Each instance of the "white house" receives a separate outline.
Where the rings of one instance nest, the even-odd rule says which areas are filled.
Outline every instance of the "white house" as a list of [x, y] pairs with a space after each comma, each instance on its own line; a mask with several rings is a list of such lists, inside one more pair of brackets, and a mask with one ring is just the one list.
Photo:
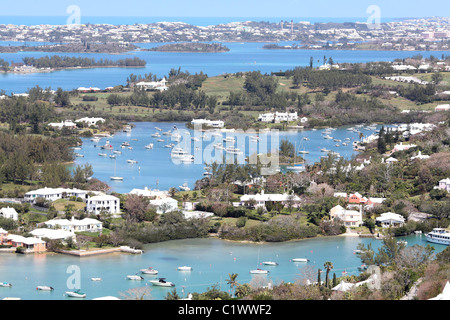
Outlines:
[[89, 193], [99, 194], [99, 192], [83, 190], [78, 189], [62, 188], [49, 188], [45, 187], [40, 189], [30, 191], [25, 194], [25, 201], [32, 203], [36, 203], [35, 202], [37, 198], [42, 198], [45, 200], [53, 201], [67, 197], [75, 196], [83, 199], [87, 198]]
[[437, 112], [442, 111], [449, 111], [450, 109], [450, 104], [441, 104], [443, 105], [439, 105], [435, 107], [435, 111]]
[[430, 156], [428, 155], [422, 155], [421, 151], [420, 150], [416, 156], [413, 156], [409, 159], [413, 160], [417, 160], [416, 159], [420, 160], [424, 160], [430, 158]]
[[77, 127], [76, 123], [75, 123], [70, 120], [66, 120], [58, 123], [49, 123], [48, 126], [49, 126], [56, 129], [62, 129], [63, 127], [72, 128], [72, 129]]
[[216, 128], [223, 128], [224, 126], [224, 121], [220, 120], [215, 120], [197, 119], [193, 119], [191, 122], [191, 124], [195, 126], [196, 125], [206, 126]]
[[97, 214], [101, 214], [102, 210], [106, 210], [110, 214], [115, 215], [120, 213], [120, 199], [114, 196], [110, 195], [99, 195], [95, 196], [86, 198], [86, 212]]
[[136, 86], [139, 87], [143, 88], [146, 90], [156, 89], [157, 90], [164, 91], [168, 89], [167, 85], [166, 87], [167, 81], [164, 77], [161, 81], [147, 81], [149, 82], [143, 81], [136, 83]]
[[81, 122], [85, 123], [89, 126], [92, 126], [97, 124], [98, 122], [103, 123], [105, 122], [105, 119], [100, 117], [86, 117], [82, 118], [75, 120], [76, 123]]
[[146, 187], [143, 189], [135, 188], [130, 191], [129, 194], [132, 194], [140, 196], [149, 197], [163, 198], [168, 197], [168, 191], [161, 191], [157, 189], [150, 189], [147, 187]]
[[439, 186], [438, 184], [437, 189], [446, 190], [448, 192], [450, 192], [450, 178], [445, 178], [447, 179], [443, 179], [439, 181]]
[[405, 218], [402, 216], [398, 214], [390, 212], [385, 212], [387, 213], [382, 213], [381, 216], [376, 218], [376, 221], [380, 223], [382, 227], [397, 227], [402, 226], [405, 222]]
[[42, 240], [44, 238], [46, 238], [52, 240], [60, 240], [65, 241], [69, 239], [76, 240], [76, 235], [71, 231], [70, 231], [59, 229], [38, 228], [38, 229], [33, 230], [30, 232], [33, 236], [38, 238]]
[[166, 197], [164, 198], [157, 199], [151, 200], [149, 202], [150, 204], [156, 207], [156, 211], [158, 214], [162, 214], [173, 211], [178, 210], [178, 201], [170, 197]]
[[298, 196], [294, 195], [290, 195], [286, 193], [282, 194], [265, 194], [263, 189], [261, 192], [254, 195], [244, 195], [240, 197], [240, 204], [241, 206], [245, 206], [248, 202], [249, 201], [255, 201], [255, 208], [262, 207], [264, 208], [267, 202], [271, 201], [276, 202], [281, 202], [285, 204], [289, 201], [293, 201], [294, 203], [299, 202], [300, 202], [300, 198]]
[[277, 112], [273, 113], [269, 113], [259, 114], [258, 119], [258, 121], [265, 122], [288, 122], [295, 121], [299, 120], [297, 112], [290, 113], [288, 112], [283, 112], [285, 113], [280, 112]]
[[361, 210], [358, 211], [354, 210], [348, 210], [339, 205], [338, 205], [330, 209], [330, 218], [333, 220], [337, 218], [343, 222], [345, 226], [350, 227], [358, 227], [362, 225], [363, 223]]
[[65, 219], [53, 219], [45, 222], [46, 226], [52, 229], [61, 229], [65, 231], [72, 232], [80, 232], [84, 231], [93, 232], [97, 232], [102, 230], [102, 222], [98, 221], [99, 220], [89, 218], [85, 218], [81, 220], [74, 219], [73, 216], [71, 220]]
[[7, 208], [1, 208], [0, 211], [0, 216], [17, 221], [18, 219], [18, 214], [15, 209], [10, 207], [5, 207]]

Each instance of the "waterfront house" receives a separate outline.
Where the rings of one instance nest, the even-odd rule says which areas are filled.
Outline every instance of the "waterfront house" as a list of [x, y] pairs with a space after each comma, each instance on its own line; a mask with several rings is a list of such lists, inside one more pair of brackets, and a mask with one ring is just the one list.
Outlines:
[[346, 227], [358, 227], [362, 225], [363, 223], [362, 219], [362, 215], [361, 208], [359, 211], [355, 210], [348, 210], [339, 205], [338, 205], [330, 209], [330, 219], [333, 220], [338, 219], [342, 221]]
[[191, 122], [191, 124], [195, 126], [197, 125], [210, 127], [215, 128], [223, 128], [224, 126], [224, 121], [220, 120], [216, 120], [198, 119], [193, 119]]
[[38, 229], [33, 230], [29, 233], [36, 237], [40, 239], [60, 240], [64, 242], [70, 239], [74, 242], [76, 241], [76, 236], [73, 232], [60, 229], [58, 229], [38, 228]]
[[99, 196], [88, 197], [86, 200], [86, 209], [85, 207], [86, 212], [91, 213], [98, 215], [104, 210], [108, 213], [113, 215], [113, 216], [120, 213], [120, 199], [114, 196], [110, 195], [97, 195]]
[[12, 234], [7, 236], [7, 244], [11, 245], [11, 246], [16, 248], [20, 247], [24, 248], [24, 249], [26, 253], [31, 252], [42, 252], [46, 251], [46, 242], [40, 239], [32, 237], [25, 237], [17, 235], [12, 235]]
[[50, 201], [54, 201], [60, 199], [74, 196], [78, 198], [86, 199], [89, 193], [99, 194], [99, 192], [83, 190], [78, 189], [62, 188], [49, 188], [45, 187], [40, 189], [30, 191], [25, 194], [25, 201], [31, 203], [35, 203], [37, 198], [41, 198]]
[[80, 122], [85, 123], [89, 126], [94, 126], [98, 123], [104, 123], [105, 121], [105, 119], [100, 117], [83, 117], [85, 118], [81, 118], [74, 121], [77, 123]]
[[381, 216], [376, 218], [376, 221], [380, 223], [383, 228], [388, 227], [398, 227], [402, 226], [405, 222], [405, 218], [402, 216], [398, 214], [391, 212], [385, 212], [387, 213], [383, 213], [380, 215]]
[[61, 129], [65, 127], [72, 129], [76, 128], [77, 127], [76, 123], [75, 123], [70, 120], [66, 120], [58, 123], [49, 123], [48, 126], [49, 126], [56, 129]]
[[168, 197], [168, 191], [161, 191], [157, 189], [150, 189], [147, 187], [146, 187], [143, 189], [135, 188], [130, 191], [129, 194], [132, 194], [140, 196], [147, 197], [163, 198]]
[[269, 113], [259, 114], [258, 119], [258, 121], [263, 122], [277, 122], [275, 123], [282, 122], [298, 121], [298, 116], [297, 112], [291, 112], [293, 113], [285, 112], [276, 112], [274, 113]]
[[81, 232], [85, 231], [90, 232], [98, 232], [102, 230], [102, 222], [95, 219], [87, 218], [81, 220], [77, 220], [73, 216], [71, 220], [65, 219], [54, 219], [44, 222], [45, 225], [51, 229], [62, 230], [70, 232]]
[[416, 145], [414, 144], [403, 144], [402, 142], [399, 144], [395, 145], [393, 149], [392, 148], [392, 153], [399, 151], [404, 151], [414, 147], [416, 147]]
[[18, 219], [18, 214], [15, 209], [10, 207], [5, 207], [7, 208], [1, 208], [0, 211], [0, 216], [6, 218], [11, 219], [17, 221]]
[[7, 231], [2, 228], [0, 228], [0, 244], [3, 244], [7, 242], [8, 231]]
[[260, 207], [265, 208], [267, 202], [273, 201], [274, 202], [280, 202], [283, 204], [287, 204], [289, 200], [294, 202], [294, 205], [300, 202], [300, 198], [295, 195], [290, 195], [286, 193], [282, 194], [265, 194], [263, 189], [261, 192], [254, 195], [249, 195], [247, 194], [240, 197], [240, 206], [247, 206], [250, 201], [255, 202], [254, 208]]

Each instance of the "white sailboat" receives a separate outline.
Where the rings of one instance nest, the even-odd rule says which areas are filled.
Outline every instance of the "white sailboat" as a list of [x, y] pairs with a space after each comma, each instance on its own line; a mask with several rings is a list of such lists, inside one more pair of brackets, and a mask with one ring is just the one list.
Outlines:
[[114, 172], [114, 176], [111, 176], [110, 179], [116, 181], [123, 181], [123, 177], [117, 176], [116, 175], [116, 161], [115, 159]]

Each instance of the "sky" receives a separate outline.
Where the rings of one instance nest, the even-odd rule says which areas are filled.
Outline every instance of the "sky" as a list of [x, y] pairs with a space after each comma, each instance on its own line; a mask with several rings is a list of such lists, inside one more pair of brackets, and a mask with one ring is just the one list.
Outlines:
[[148, 17], [368, 17], [373, 13], [366, 10], [373, 5], [378, 6], [381, 17], [397, 18], [414, 17], [449, 16], [450, 10], [450, 1], [446, 0], [343, 0], [339, 1], [333, 0], [228, 0], [82, 0], [0, 0], [1, 5], [0, 16], [69, 16], [67, 9], [74, 4], [80, 8], [81, 16], [125, 16]]

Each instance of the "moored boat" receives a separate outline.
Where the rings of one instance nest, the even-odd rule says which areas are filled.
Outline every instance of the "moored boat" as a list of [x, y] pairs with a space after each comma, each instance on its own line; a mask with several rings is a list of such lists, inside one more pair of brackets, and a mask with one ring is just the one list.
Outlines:
[[293, 258], [292, 261], [295, 262], [307, 262], [310, 260], [306, 258]]
[[127, 275], [127, 280], [135, 280], [139, 281], [144, 280], [144, 278], [138, 275]]
[[12, 287], [12, 284], [7, 282], [0, 282], [0, 287]]
[[80, 290], [77, 290], [73, 291], [68, 291], [67, 290], [66, 295], [70, 297], [81, 298], [85, 298], [86, 296], [86, 294], [82, 292], [78, 291]]
[[266, 274], [270, 272], [267, 270], [256, 268], [258, 269], [250, 270], [251, 275], [252, 274]]
[[50, 286], [38, 286], [37, 285], [36, 290], [45, 291], [50, 291], [54, 290], [54, 288]]
[[149, 280], [150, 283], [155, 286], [169, 287], [176, 286], [171, 282], [169, 282], [164, 279], [166, 278], [160, 278], [156, 280]]
[[182, 267], [178, 267], [177, 270], [180, 271], [192, 271], [192, 267], [186, 266], [180, 266]]
[[428, 242], [429, 242], [446, 245], [450, 245], [450, 232], [443, 228], [434, 228], [432, 231], [426, 234], [426, 238]]
[[154, 275], [158, 274], [158, 270], [151, 268], [153, 267], [149, 267], [145, 269], [142, 269], [139, 271], [143, 274]]
[[277, 266], [278, 264], [277, 262], [269, 261], [264, 261], [263, 263], [264, 265], [273, 266]]

